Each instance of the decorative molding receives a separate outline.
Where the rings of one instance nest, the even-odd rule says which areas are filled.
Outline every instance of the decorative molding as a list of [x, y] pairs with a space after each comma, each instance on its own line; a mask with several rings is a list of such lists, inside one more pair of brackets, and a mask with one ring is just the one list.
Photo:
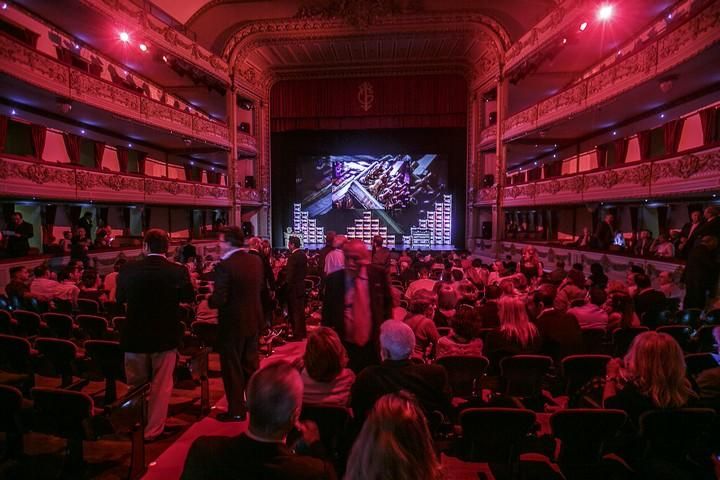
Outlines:
[[257, 147], [257, 142], [256, 138], [252, 135], [248, 134], [244, 132], [238, 131], [236, 141], [237, 149], [245, 155], [256, 156], [258, 152]]
[[296, 13], [295, 18], [316, 18], [339, 19], [355, 27], [363, 29], [367, 28], [374, 23], [381, 17], [400, 14], [417, 13], [424, 11], [422, 0], [358, 0], [351, 2], [340, 0], [326, 0], [322, 3], [314, 2], [304, 2]]

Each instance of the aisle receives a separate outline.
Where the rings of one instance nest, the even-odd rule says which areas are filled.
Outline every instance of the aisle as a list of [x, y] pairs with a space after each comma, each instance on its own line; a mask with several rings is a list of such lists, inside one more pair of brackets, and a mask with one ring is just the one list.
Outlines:
[[[197, 438], [204, 435], [235, 436], [247, 430], [247, 421], [226, 423], [220, 422], [211, 417], [206, 417], [190, 427], [154, 461], [148, 465], [148, 471], [142, 480], [171, 480], [178, 479], [181, 475], [187, 453], [193, 442]], [[284, 345], [275, 349], [275, 353], [271, 357], [261, 359], [261, 365], [273, 361], [284, 360], [292, 362], [301, 357], [305, 349], [305, 342], [297, 342]], [[213, 407], [213, 417], [216, 410], [224, 411], [226, 404], [226, 400], [223, 396]]]

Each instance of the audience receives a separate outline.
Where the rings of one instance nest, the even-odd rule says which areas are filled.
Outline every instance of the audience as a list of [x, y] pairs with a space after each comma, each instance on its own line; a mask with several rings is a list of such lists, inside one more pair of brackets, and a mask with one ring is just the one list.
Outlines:
[[608, 312], [608, 324], [607, 331], [612, 332], [618, 328], [623, 329], [640, 326], [640, 322], [639, 318], [635, 312], [634, 302], [631, 296], [625, 291], [615, 291], [610, 294], [606, 308]]
[[533, 295], [533, 300], [537, 313], [534, 323], [537, 327], [540, 336], [542, 340], [542, 347], [541, 352], [552, 357], [557, 361], [566, 356], [580, 353], [582, 348], [582, 332], [575, 317], [554, 307], [556, 291], [555, 286], [543, 283]]
[[29, 284], [29, 278], [30, 276], [28, 270], [25, 266], [14, 266], [9, 269], [11, 280], [5, 287], [5, 292], [11, 303], [17, 307], [26, 307], [28, 303], [33, 297]]
[[635, 295], [635, 309], [643, 324], [651, 328], [656, 327], [656, 315], [665, 309], [667, 304], [665, 295], [661, 292], [652, 288], [649, 276], [642, 274], [635, 274], [635, 283], [637, 287], [637, 292]]
[[427, 356], [432, 357], [439, 338], [439, 334], [436, 326], [433, 321], [436, 303], [436, 295], [429, 291], [425, 290], [418, 290], [410, 300], [408, 316], [404, 319], [404, 323], [408, 325], [412, 330], [416, 340], [413, 356], [422, 359]]
[[120, 270], [128, 261], [123, 257], [119, 257], [115, 262], [113, 266], [113, 271], [107, 274], [104, 279], [103, 284], [104, 289], [107, 291], [108, 301], [115, 301], [117, 292], [117, 277]]
[[552, 284], [556, 285], [560, 285], [567, 276], [567, 272], [565, 269], [565, 262], [561, 260], [556, 262], [556, 268], [550, 272], [549, 276], [549, 280]]
[[493, 285], [488, 285], [485, 290], [485, 300], [483, 304], [478, 307], [478, 314], [482, 328], [497, 328], [500, 324], [500, 320], [498, 310], [498, 300], [500, 297], [502, 292], [499, 286]]
[[607, 289], [608, 278], [605, 274], [602, 265], [598, 263], [593, 263], [590, 267], [591, 274], [588, 278], [589, 283], [591, 288]]
[[388, 394], [379, 398], [367, 419], [351, 451], [344, 480], [439, 480], [444, 477], [436, 455], [427, 422], [421, 410], [407, 394]]
[[608, 314], [603, 308], [607, 300], [607, 294], [602, 288], [591, 288], [589, 292], [589, 302], [585, 303], [584, 305], [568, 309], [567, 313], [575, 317], [581, 329], [599, 328], [605, 330], [608, 326]]
[[441, 284], [437, 291], [437, 302], [435, 312], [432, 319], [436, 327], [445, 327], [449, 326], [451, 320], [455, 313], [455, 309], [458, 299], [456, 288], [448, 284]]
[[[79, 294], [79, 289], [74, 283], [60, 283], [59, 281], [51, 279], [51, 273], [49, 269], [46, 265], [40, 265], [34, 269], [34, 278], [30, 285], [30, 291], [31, 295], [41, 301], [64, 300], [72, 302], [76, 302]], [[66, 278], [70, 278], [70, 271], [74, 275], [77, 270], [73, 266], [69, 266], [64, 271], [62, 279]]]
[[585, 278], [582, 272], [574, 268], [571, 269], [566, 278], [561, 284], [558, 290], [555, 300], [554, 307], [561, 311], [567, 311], [575, 301], [583, 301], [586, 295], [585, 286]]
[[498, 303], [498, 309], [500, 321], [500, 328], [489, 332], [486, 338], [485, 351], [493, 366], [498, 367], [501, 359], [507, 356], [519, 354], [528, 354], [537, 353], [541, 348], [542, 340], [536, 326], [530, 322], [523, 298], [515, 296], [502, 296]]
[[346, 351], [335, 331], [327, 327], [320, 327], [309, 334], [305, 352], [303, 358], [303, 367], [301, 371], [301, 377], [304, 385], [303, 404], [345, 407], [348, 406], [351, 387], [355, 380], [355, 374], [347, 368], [348, 359]]
[[409, 284], [407, 289], [405, 293], [406, 298], [411, 299], [414, 295], [416, 291], [423, 290], [433, 291], [436, 281], [429, 278], [429, 271], [427, 267], [424, 266], [419, 269], [419, 279], [414, 281]]
[[464, 307], [460, 309], [450, 320], [451, 331], [449, 335], [438, 338], [436, 353], [436, 358], [440, 358], [446, 356], [482, 356], [483, 352], [483, 343], [482, 339], [478, 338], [478, 321], [477, 314], [473, 308]]

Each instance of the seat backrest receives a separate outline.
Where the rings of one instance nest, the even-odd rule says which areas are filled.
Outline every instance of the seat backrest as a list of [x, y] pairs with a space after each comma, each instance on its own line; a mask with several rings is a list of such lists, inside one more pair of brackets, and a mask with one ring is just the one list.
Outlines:
[[38, 334], [40, 329], [41, 321], [40, 315], [34, 312], [23, 310], [15, 310], [13, 313], [13, 317], [17, 322], [16, 332], [22, 336], [33, 336]]
[[678, 313], [676, 317], [677, 323], [689, 326], [693, 328], [698, 328], [701, 322], [701, 318], [704, 310], [697, 308], [690, 308]]
[[588, 328], [582, 330], [583, 348], [583, 352], [589, 354], [599, 354], [603, 353], [606, 334], [606, 330], [602, 328]]
[[68, 300], [64, 300], [56, 299], [52, 301], [54, 306], [53, 311], [55, 312], [60, 313], [73, 314], [73, 303]]
[[119, 342], [115, 341], [99, 340], [87, 340], [84, 344], [87, 357], [99, 367], [104, 377], [115, 379], [121, 379], [124, 375], [124, 353], [121, 348]]
[[565, 380], [565, 393], [569, 396], [573, 395], [589, 381], [595, 377], [604, 377], [606, 372], [606, 366], [611, 358], [609, 355], [587, 354], [589, 355], [573, 355], [563, 358], [561, 362], [563, 376]]
[[42, 313], [42, 319], [47, 325], [51, 332], [52, 336], [60, 338], [67, 339], [72, 336], [73, 326], [73, 320], [71, 316], [66, 314], [52, 312]]
[[0, 310], [0, 334], [4, 334], [9, 335], [13, 333], [12, 317], [9, 312], [4, 310]]
[[501, 376], [505, 384], [505, 394], [510, 396], [525, 397], [530, 397], [539, 396], [541, 392], [542, 383], [546, 374], [552, 365], [552, 361], [551, 357], [540, 355], [516, 355], [503, 358], [500, 362], [500, 368]]
[[36, 387], [31, 390], [33, 402], [33, 430], [63, 437], [84, 438], [85, 434], [84, 422], [93, 415], [94, 404], [91, 397], [84, 393], [64, 389], [43, 387]]
[[705, 324], [712, 325], [720, 325], [720, 309], [714, 309], [712, 310], [707, 312], [705, 316]]
[[703, 325], [696, 331], [694, 336], [697, 343], [697, 352], [715, 352], [716, 350], [715, 344], [716, 342], [712, 332], [716, 326], [712, 325]]
[[535, 423], [535, 413], [530, 410], [509, 408], [472, 408], [461, 411], [459, 421], [462, 428], [462, 455], [464, 460], [497, 463], [509, 465], [517, 461], [522, 442], [528, 434]]
[[657, 328], [656, 331], [660, 333], [665, 333], [671, 336], [676, 340], [683, 350], [687, 350], [690, 340], [692, 334], [692, 330], [689, 326], [683, 325], [665, 325]]
[[0, 334], [0, 369], [18, 373], [31, 373], [31, 344], [25, 338]]
[[96, 315], [82, 314], [76, 316], [76, 321], [82, 331], [92, 339], [103, 339], [107, 334], [108, 324], [106, 319]]
[[103, 304], [103, 310], [108, 318], [111, 318], [116, 316], [120, 316], [125, 314], [124, 304], [119, 304], [114, 301], [104, 301]]
[[719, 367], [718, 363], [711, 353], [703, 353], [685, 354], [686, 371], [688, 375], [695, 377], [705, 370]]
[[618, 357], [623, 357], [629, 349], [635, 337], [641, 333], [650, 330], [646, 327], [631, 327], [629, 328], [621, 328], [614, 330], [612, 335], [613, 343], [613, 356]]
[[218, 324], [209, 322], [197, 321], [192, 323], [191, 329], [194, 334], [199, 337], [206, 346], [213, 348], [217, 345], [218, 337]]
[[112, 325], [115, 331], [120, 333], [126, 324], [127, 320], [125, 316], [117, 316], [112, 318]]
[[614, 438], [627, 420], [627, 414], [621, 410], [597, 409], [568, 409], [553, 413], [550, 419], [550, 424], [554, 436], [561, 441], [561, 446], [557, 460], [559, 464], [594, 464], [601, 461], [603, 453], [603, 448], [606, 442]]
[[693, 450], [698, 439], [714, 427], [713, 422], [715, 415], [715, 410], [700, 408], [680, 408], [682, 409], [657, 410], [646, 412], [640, 416], [639, 423], [641, 436], [645, 442], [648, 453], [655, 457], [660, 457], [668, 459], [684, 459], [689, 451]]
[[97, 315], [100, 311], [99, 304], [96, 300], [88, 299], [81, 298], [77, 300], [78, 311], [82, 314]]
[[72, 383], [72, 376], [74, 369], [74, 364], [77, 353], [77, 347], [71, 342], [67, 340], [52, 338], [37, 338], [35, 341], [35, 347], [42, 356], [41, 360], [39, 373], [42, 375], [53, 376], [62, 376], [63, 380], [63, 387]]
[[5, 385], [0, 385], [0, 432], [14, 432], [19, 430], [19, 416], [22, 405], [22, 392], [18, 389], [14, 387]]
[[470, 397], [479, 390], [478, 383], [485, 373], [489, 365], [489, 361], [486, 357], [468, 356], [446, 356], [437, 359], [435, 363], [444, 367], [448, 375], [449, 382], [453, 395], [457, 397]]

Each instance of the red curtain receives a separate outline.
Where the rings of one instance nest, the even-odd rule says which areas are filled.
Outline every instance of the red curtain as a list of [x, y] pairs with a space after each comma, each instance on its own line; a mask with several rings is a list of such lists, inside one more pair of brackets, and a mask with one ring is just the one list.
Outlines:
[[98, 169], [102, 169], [102, 165], [104, 152], [106, 144], [104, 142], [96, 141], [94, 143], [95, 167]]
[[270, 106], [273, 131], [284, 131], [300, 129], [348, 129], [383, 128], [464, 127], [466, 123], [467, 95], [467, 82], [463, 77], [452, 75], [413, 76], [331, 79], [296, 80], [281, 81], [273, 87]]
[[31, 134], [35, 156], [36, 160], [42, 160], [43, 153], [45, 144], [47, 127], [41, 125], [31, 124]]
[[681, 136], [682, 130], [685, 121], [684, 117], [667, 122], [664, 126], [664, 138], [665, 154], [668, 155], [677, 153]]
[[718, 138], [715, 138], [717, 117], [717, 107], [711, 107], [702, 110], [699, 112], [701, 121], [703, 137], [703, 143], [706, 145], [716, 142]]
[[7, 138], [8, 117], [0, 114], [0, 152], [4, 151]]
[[128, 173], [128, 152], [126, 148], [121, 146], [117, 146], [116, 149], [118, 160], [120, 171], [122, 173]]
[[651, 130], [646, 130], [638, 133], [638, 137], [640, 154], [640, 160], [646, 160], [650, 157], [651, 143]]
[[69, 133], [63, 133], [64, 142], [69, 159], [71, 164], [78, 165], [80, 164], [80, 157], [81, 139], [79, 136]]
[[627, 153], [628, 147], [628, 139], [624, 138], [614, 140], [615, 158], [615, 164], [624, 164], [626, 160]]
[[607, 159], [608, 145], [599, 145], [596, 150], [597, 162], [597, 168], [603, 168], [607, 167]]
[[141, 175], [145, 175], [145, 168], [147, 153], [138, 151], [137, 153], [136, 151], [138, 166], [138, 173]]

